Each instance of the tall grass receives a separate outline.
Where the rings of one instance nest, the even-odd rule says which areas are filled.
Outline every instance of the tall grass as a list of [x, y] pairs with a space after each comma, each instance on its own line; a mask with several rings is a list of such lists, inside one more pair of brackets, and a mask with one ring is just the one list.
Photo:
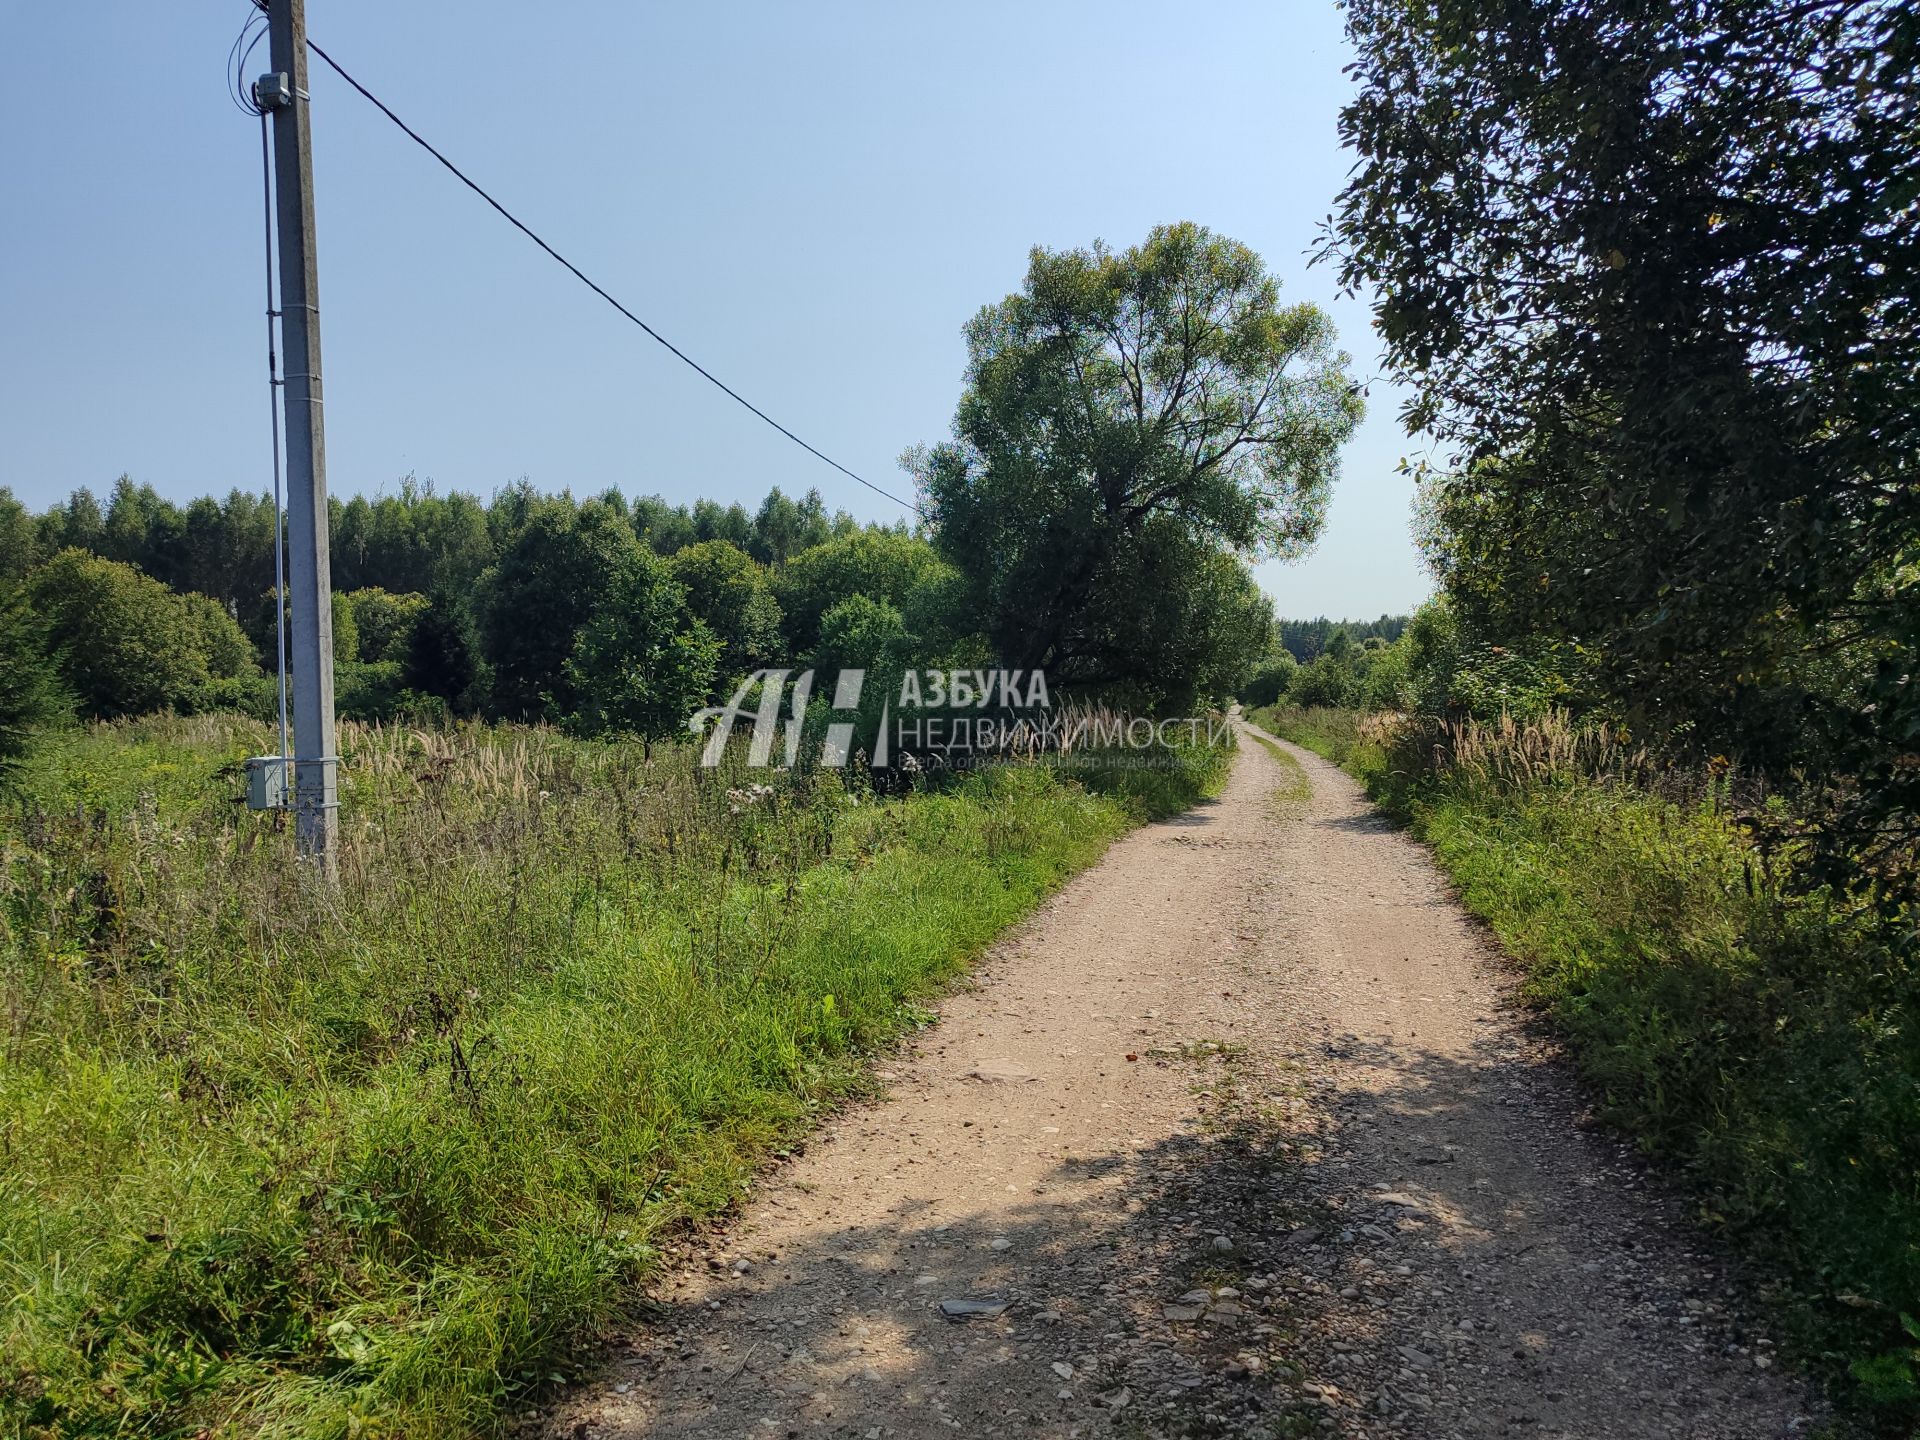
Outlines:
[[312, 884], [279, 817], [244, 810], [236, 761], [266, 743], [251, 723], [210, 717], [97, 728], [52, 758], [0, 826], [0, 1281], [11, 1301], [0, 1332], [0, 1416], [22, 1434], [464, 1435], [488, 1427], [506, 1401], [566, 1373], [647, 1271], [661, 1232], [732, 1204], [763, 1155], [859, 1081], [858, 1056], [920, 1021], [923, 1001], [995, 935], [1158, 800], [1100, 798], [1037, 767], [1001, 767], [888, 801], [839, 773], [700, 772], [690, 751], [581, 744], [543, 730], [343, 728], [345, 801], [338, 890]]
[[1909, 940], [1831, 895], [1794, 893], [1782, 885], [1733, 819], [1759, 792], [1719, 766], [1684, 775], [1666, 770], [1616, 733], [1552, 715], [1527, 726], [1504, 720], [1435, 726], [1394, 718], [1279, 712], [1260, 714], [1282, 735], [1331, 752], [1412, 823], [1458, 886], [1462, 898], [1526, 968], [1526, 991], [1569, 1037], [1609, 1116], [1697, 1182], [1700, 1217], [1780, 1264], [1784, 1321], [1798, 1327], [1804, 1353], [1851, 1362], [1854, 1396], [1900, 1431], [1920, 1419], [1915, 1346], [1900, 1317], [1920, 1314], [1920, 989]]

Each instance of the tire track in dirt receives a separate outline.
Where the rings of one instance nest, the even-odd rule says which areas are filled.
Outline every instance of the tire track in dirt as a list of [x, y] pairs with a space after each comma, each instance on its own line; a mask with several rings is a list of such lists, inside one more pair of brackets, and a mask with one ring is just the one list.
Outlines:
[[1289, 768], [1249, 740], [1220, 799], [1127, 836], [982, 960], [974, 986], [943, 1003], [940, 1023], [885, 1069], [888, 1098], [841, 1115], [769, 1181], [729, 1234], [668, 1270], [655, 1290], [660, 1320], [617, 1346], [605, 1376], [528, 1421], [561, 1437], [1036, 1435], [1563, 1435], [1741, 1440], [1799, 1432], [1813, 1416], [1803, 1386], [1773, 1369], [1770, 1344], [1742, 1326], [1725, 1280], [1682, 1220], [1617, 1143], [1584, 1130], [1579, 1092], [1507, 999], [1511, 976], [1458, 909], [1421, 847], [1389, 827], [1337, 768], [1287, 746], [1311, 783], [1311, 798], [1281, 813]]

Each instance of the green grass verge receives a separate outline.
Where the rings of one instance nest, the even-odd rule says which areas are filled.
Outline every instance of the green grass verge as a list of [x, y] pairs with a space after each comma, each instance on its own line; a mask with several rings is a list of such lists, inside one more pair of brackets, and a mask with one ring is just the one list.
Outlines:
[[0, 1428], [13, 1435], [457, 1436], [487, 1430], [513, 1402], [572, 1372], [652, 1267], [661, 1233], [736, 1203], [762, 1159], [862, 1082], [861, 1058], [926, 1019], [926, 1003], [994, 937], [1143, 815], [1189, 802], [1226, 770], [1220, 755], [1097, 795], [1040, 767], [990, 770], [884, 802], [837, 778], [700, 773], [685, 754], [572, 743], [545, 732], [348, 730], [342, 878], [337, 896], [304, 884], [279, 818], [245, 812], [230, 763], [266, 743], [256, 726], [213, 717], [97, 729], [47, 758], [24, 803], [0, 822], [0, 1281], [10, 1301], [0, 1329]]
[[1895, 1433], [1910, 1433], [1920, 1414], [1920, 1328], [1902, 1319], [1920, 1314], [1920, 992], [1908, 951], [1833, 902], [1784, 894], [1736, 826], [1709, 806], [1677, 803], [1627, 786], [1560, 774], [1529, 785], [1496, 784], [1458, 772], [1431, 773], [1391, 755], [1353, 714], [1280, 709], [1260, 712], [1257, 722], [1346, 766], [1428, 843], [1470, 911], [1485, 920], [1526, 971], [1526, 991], [1567, 1036], [1610, 1117], [1695, 1182], [1700, 1221], [1735, 1236], [1782, 1278], [1776, 1297], [1779, 1319], [1801, 1355], [1833, 1374], [1858, 1415]]

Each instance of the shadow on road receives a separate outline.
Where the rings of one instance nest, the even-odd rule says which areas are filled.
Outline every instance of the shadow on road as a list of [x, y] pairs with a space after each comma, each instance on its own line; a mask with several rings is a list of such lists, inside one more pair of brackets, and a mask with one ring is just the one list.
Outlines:
[[[722, 1248], [714, 1272], [664, 1291], [654, 1319], [600, 1387], [564, 1407], [562, 1433], [648, 1436], [975, 1433], [1057, 1434], [1113, 1423], [1136, 1435], [1422, 1434], [1431, 1406], [1487, 1419], [1489, 1435], [1563, 1423], [1588, 1436], [1643, 1434], [1622, 1396], [1685, 1393], [1678, 1376], [1708, 1343], [1681, 1295], [1649, 1291], [1646, 1276], [1676, 1268], [1686, 1236], [1664, 1234], [1665, 1212], [1618, 1189], [1627, 1166], [1612, 1143], [1576, 1131], [1577, 1099], [1556, 1066], [1492, 1036], [1465, 1062], [1405, 1049], [1374, 1053], [1396, 1079], [1381, 1091], [1337, 1093], [1302, 1063], [1202, 1045], [1141, 1058], [1189, 1073], [1200, 1116], [1187, 1132], [1111, 1153], [1064, 1155], [1034, 1192], [976, 1219], [938, 1221], [932, 1194], [900, 1205], [879, 1225], [809, 1228], [805, 1242], [778, 1255]], [[1644, 1349], [1621, 1341], [1620, 1325], [1664, 1327], [1685, 1313], [1692, 1328], [1671, 1334], [1673, 1372], [1649, 1373]], [[1330, 1042], [1330, 1057], [1368, 1059], [1368, 1042], [1347, 1036]], [[941, 1302], [974, 1301], [972, 1318], [944, 1319]]]

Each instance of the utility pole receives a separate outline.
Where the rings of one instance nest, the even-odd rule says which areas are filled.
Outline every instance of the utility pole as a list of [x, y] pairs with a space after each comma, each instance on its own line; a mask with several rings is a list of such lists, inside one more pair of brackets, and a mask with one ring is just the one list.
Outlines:
[[275, 75], [264, 78], [257, 93], [272, 115], [280, 283], [281, 338], [285, 364], [282, 393], [286, 427], [294, 753], [291, 799], [299, 847], [330, 878], [336, 869], [337, 800], [328, 509], [325, 470], [323, 402], [304, 0], [268, 0], [270, 58]]

